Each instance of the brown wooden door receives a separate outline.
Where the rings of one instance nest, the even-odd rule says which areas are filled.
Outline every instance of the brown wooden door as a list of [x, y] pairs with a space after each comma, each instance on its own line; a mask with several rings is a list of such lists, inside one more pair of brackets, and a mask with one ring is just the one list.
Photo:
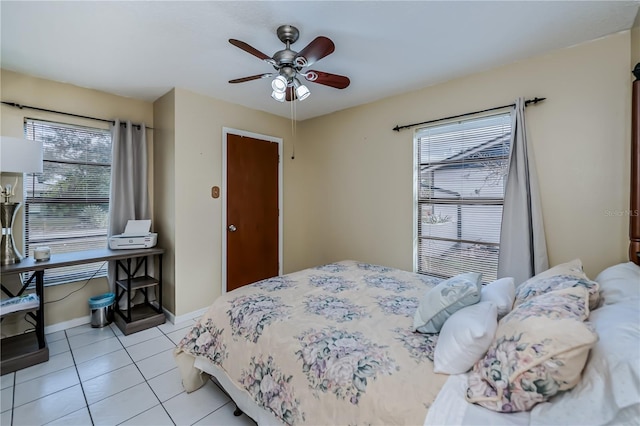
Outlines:
[[277, 143], [227, 133], [227, 269], [227, 292], [250, 283], [278, 275], [279, 270], [278, 165], [279, 159]]

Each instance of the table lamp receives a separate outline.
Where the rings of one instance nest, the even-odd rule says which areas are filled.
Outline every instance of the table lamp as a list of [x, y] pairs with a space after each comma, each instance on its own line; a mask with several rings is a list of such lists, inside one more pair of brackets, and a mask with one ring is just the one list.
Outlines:
[[[12, 137], [0, 136], [0, 173], [20, 173], [18, 174], [42, 172], [43, 167], [43, 146], [41, 142]], [[15, 217], [22, 203], [18, 202], [11, 202], [11, 198], [15, 195], [15, 188], [18, 181], [17, 176], [15, 185], [8, 184], [3, 187], [0, 193], [2, 197], [0, 217], [2, 226], [2, 234], [0, 250], [0, 265], [6, 265], [18, 263], [24, 258], [16, 249], [12, 230]]]

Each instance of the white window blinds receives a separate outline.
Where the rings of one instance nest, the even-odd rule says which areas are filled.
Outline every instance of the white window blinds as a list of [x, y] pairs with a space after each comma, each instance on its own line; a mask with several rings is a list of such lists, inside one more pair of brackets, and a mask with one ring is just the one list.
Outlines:
[[418, 168], [416, 185], [417, 189], [417, 272], [444, 277], [449, 277], [466, 272], [482, 272], [484, 283], [496, 280], [504, 189], [507, 173], [511, 119], [509, 112], [495, 115], [421, 128], [416, 131], [417, 157]]
[[[52, 254], [88, 250], [107, 247], [107, 236], [111, 163], [111, 136], [108, 130], [84, 127], [27, 119], [25, 123], [25, 138], [43, 142], [43, 172], [25, 176], [25, 225], [26, 255], [31, 256], [37, 246], [50, 246]], [[51, 269], [45, 275], [45, 284], [63, 283], [87, 279], [93, 276], [106, 276], [106, 268], [100, 269], [102, 263]]]

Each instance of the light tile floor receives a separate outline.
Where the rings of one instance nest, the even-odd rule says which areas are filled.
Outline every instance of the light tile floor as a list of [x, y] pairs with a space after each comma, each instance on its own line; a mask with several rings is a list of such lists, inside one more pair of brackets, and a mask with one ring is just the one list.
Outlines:
[[134, 425], [138, 426], [183, 425], [210, 425], [255, 426], [254, 422], [245, 415], [233, 417], [235, 406], [225, 393], [212, 381], [190, 395], [185, 392], [172, 353], [177, 343], [187, 332], [194, 320], [177, 324], [168, 323], [126, 336], [113, 324], [103, 328], [91, 328], [89, 324], [46, 335], [50, 353], [49, 361], [0, 377], [1, 425]]

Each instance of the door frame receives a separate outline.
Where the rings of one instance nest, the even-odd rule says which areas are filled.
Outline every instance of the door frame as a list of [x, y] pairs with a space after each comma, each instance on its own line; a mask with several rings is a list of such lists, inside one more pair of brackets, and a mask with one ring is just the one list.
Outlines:
[[222, 209], [222, 294], [227, 293], [227, 187], [227, 135], [230, 134], [247, 137], [277, 143], [279, 159], [278, 164], [278, 207], [279, 211], [278, 220], [278, 274], [282, 276], [283, 270], [283, 139], [277, 137], [259, 134], [227, 127], [223, 127], [222, 132], [222, 185], [221, 189]]

